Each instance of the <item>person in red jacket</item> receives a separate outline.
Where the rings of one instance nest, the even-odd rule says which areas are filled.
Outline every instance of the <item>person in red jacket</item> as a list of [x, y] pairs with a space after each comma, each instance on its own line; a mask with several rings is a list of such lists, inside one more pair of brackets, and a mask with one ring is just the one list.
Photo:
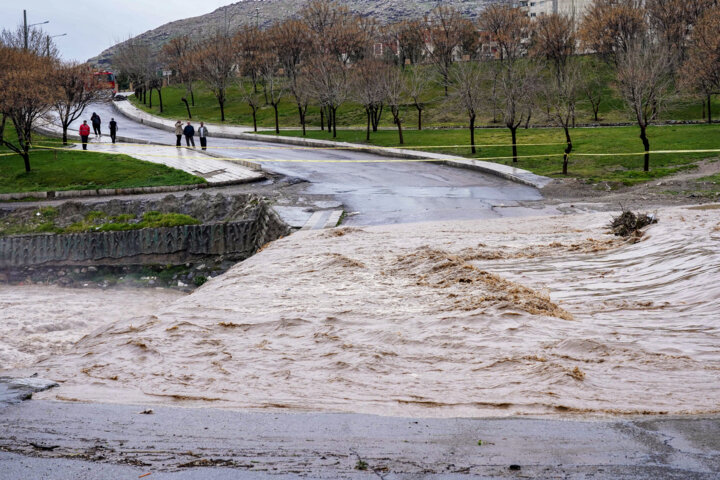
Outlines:
[[87, 146], [88, 140], [90, 133], [90, 128], [86, 120], [85, 120], [81, 126], [79, 128], [79, 134], [81, 138], [83, 150], [87, 150]]

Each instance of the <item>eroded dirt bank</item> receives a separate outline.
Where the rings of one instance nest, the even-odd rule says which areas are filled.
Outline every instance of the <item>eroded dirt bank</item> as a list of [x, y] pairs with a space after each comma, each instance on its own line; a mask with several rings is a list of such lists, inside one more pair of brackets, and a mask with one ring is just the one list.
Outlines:
[[625, 243], [606, 233], [609, 213], [583, 215], [340, 229], [321, 232], [301, 232], [279, 241], [192, 293], [160, 308], [156, 312], [114, 322], [92, 332], [63, 354], [42, 360], [33, 370], [61, 383], [61, 387], [36, 395], [41, 398], [109, 402], [135, 402], [195, 406], [356, 412], [429, 417], [564, 413], [710, 413], [719, 411], [720, 329], [720, 210], [679, 208], [659, 211], [660, 223], [650, 227], [640, 243]]

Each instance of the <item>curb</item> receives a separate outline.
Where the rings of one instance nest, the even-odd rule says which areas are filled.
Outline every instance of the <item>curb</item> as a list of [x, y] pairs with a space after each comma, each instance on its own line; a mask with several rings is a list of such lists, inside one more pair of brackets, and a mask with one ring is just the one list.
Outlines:
[[[388, 157], [410, 159], [438, 163], [457, 168], [463, 168], [482, 172], [540, 189], [550, 183], [552, 179], [525, 170], [489, 162], [450, 155], [436, 154], [429, 152], [418, 152], [399, 148], [383, 147], [375, 147], [359, 144], [312, 139], [238, 132], [238, 133], [223, 133], [208, 135], [211, 137], [247, 140], [268, 143], [277, 143], [320, 148], [325, 147], [341, 147], [347, 150], [374, 154]], [[127, 99], [120, 102], [127, 102], [128, 108], [119, 107], [117, 102], [113, 102], [113, 107], [119, 112], [134, 121], [157, 128], [172, 132], [175, 128], [164, 123], [161, 118], [146, 113], [133, 106]], [[209, 124], [207, 125], [220, 127], [219, 125]], [[138, 112], [148, 117], [139, 116]]]
[[[251, 183], [259, 179], [248, 179], [246, 180], [234, 180], [222, 182], [179, 185], [175, 185], [148, 187], [140, 187], [109, 189], [72, 190], [20, 192], [0, 194], [0, 202], [19, 200], [38, 200], [110, 196], [173, 192], [212, 188]], [[117, 140], [122, 142], [164, 146], [150, 141], [134, 139], [129, 137], [117, 136]], [[42, 126], [35, 126], [33, 130], [42, 134], [56, 138], [61, 138], [58, 133]], [[68, 133], [67, 139], [80, 140], [79, 135]], [[260, 170], [259, 165], [255, 164], [253, 169]], [[209, 156], [220, 156], [201, 152]]]

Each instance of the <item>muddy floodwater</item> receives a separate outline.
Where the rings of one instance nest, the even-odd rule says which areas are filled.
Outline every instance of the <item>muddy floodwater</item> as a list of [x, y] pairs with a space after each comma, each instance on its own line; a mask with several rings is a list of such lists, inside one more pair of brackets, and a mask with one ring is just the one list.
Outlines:
[[[372, 227], [300, 232], [278, 241], [186, 297], [160, 299], [158, 307], [150, 304], [79, 328], [84, 336], [75, 344], [57, 343], [47, 357], [40, 354], [48, 345], [43, 336], [27, 338], [13, 365], [36, 359], [33, 371], [62, 385], [36, 396], [70, 401], [129, 402], [234, 408], [341, 411], [410, 416], [501, 416], [521, 414], [695, 414], [720, 412], [720, 209], [683, 209], [657, 211], [660, 222], [647, 228], [639, 242], [627, 242], [606, 232], [611, 214], [598, 214]], [[23, 291], [26, 306], [5, 286], [0, 300], [31, 311], [39, 302], [62, 302], [63, 290]], [[50, 324], [54, 312], [49, 304], [25, 323]], [[82, 322], [101, 311], [93, 310], [62, 320]], [[3, 348], [15, 342], [3, 331]]]

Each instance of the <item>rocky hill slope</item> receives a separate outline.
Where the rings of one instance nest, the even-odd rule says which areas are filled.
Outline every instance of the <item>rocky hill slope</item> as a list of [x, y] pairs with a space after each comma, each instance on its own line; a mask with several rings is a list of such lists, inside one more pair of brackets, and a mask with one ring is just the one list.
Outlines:
[[[222, 7], [208, 14], [176, 21], [166, 24], [135, 37], [146, 42], [158, 49], [172, 38], [181, 34], [188, 34], [195, 38], [199, 38], [228, 23], [231, 29], [256, 22], [261, 27], [270, 25], [277, 21], [296, 15], [306, 2], [301, 0], [244, 0]], [[341, 0], [350, 10], [362, 15], [372, 15], [383, 23], [391, 23], [406, 18], [421, 17], [439, 4], [438, 0]], [[443, 0], [442, 4], [455, 7], [468, 17], [473, 18], [488, 4], [498, 0]], [[111, 64], [113, 55], [119, 43], [88, 61], [95, 64]]]

